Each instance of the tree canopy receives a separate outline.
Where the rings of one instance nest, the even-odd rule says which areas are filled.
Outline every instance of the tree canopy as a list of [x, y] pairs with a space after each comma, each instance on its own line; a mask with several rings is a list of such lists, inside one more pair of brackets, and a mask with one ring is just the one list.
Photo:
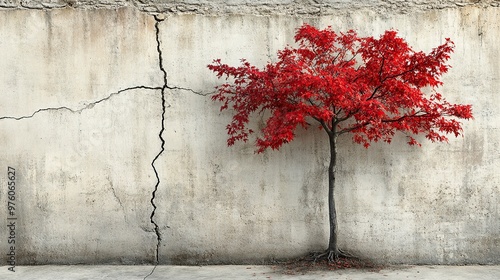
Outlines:
[[277, 149], [294, 139], [296, 127], [308, 128], [312, 125], [324, 130], [330, 135], [352, 134], [353, 141], [368, 147], [372, 141], [384, 141], [390, 143], [396, 132], [401, 132], [407, 136], [409, 145], [420, 145], [414, 136], [420, 134], [432, 141], [447, 141], [447, 134], [460, 135], [463, 129], [458, 119], [472, 119], [472, 105], [450, 104], [437, 90], [442, 83], [441, 76], [451, 68], [447, 63], [454, 48], [453, 42], [449, 39], [428, 53], [413, 50], [394, 30], [387, 31], [378, 38], [370, 37], [359, 37], [354, 30], [336, 34], [330, 27], [320, 30], [305, 23], [297, 31], [295, 37], [297, 47], [288, 46], [277, 53], [277, 62], [270, 62], [261, 69], [242, 59], [240, 66], [235, 67], [223, 64], [219, 58], [207, 67], [220, 78], [226, 78], [226, 83], [217, 87], [217, 93], [212, 96], [213, 100], [222, 102], [221, 110], [232, 109], [234, 113], [232, 120], [227, 126], [229, 146], [239, 140], [246, 141], [253, 131], [248, 127], [251, 113], [269, 111], [269, 116], [256, 142], [258, 153], [268, 148]]

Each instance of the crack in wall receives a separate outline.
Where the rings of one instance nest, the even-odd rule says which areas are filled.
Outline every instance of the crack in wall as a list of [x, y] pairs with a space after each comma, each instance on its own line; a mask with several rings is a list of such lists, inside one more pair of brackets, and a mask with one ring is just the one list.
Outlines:
[[159, 68], [163, 75], [163, 86], [161, 90], [162, 111], [161, 118], [161, 128], [158, 136], [161, 142], [161, 148], [158, 154], [156, 155], [151, 164], [157, 180], [151, 195], [152, 196], [150, 201], [153, 208], [152, 213], [151, 211], [150, 221], [153, 225], [157, 240], [155, 255], [155, 265], [149, 274], [144, 277], [145, 279], [152, 275], [159, 263], [159, 251], [162, 239], [160, 229], [158, 225], [155, 220], [155, 216], [157, 208], [155, 203], [156, 193], [158, 189], [160, 183], [160, 179], [158, 171], [156, 168], [155, 164], [158, 159], [165, 150], [165, 140], [163, 137], [163, 133], [165, 130], [165, 122], [166, 102], [165, 98], [166, 90], [169, 89], [167, 81], [168, 81], [167, 73], [163, 65], [163, 54], [161, 49], [160, 34], [160, 23], [166, 19], [155, 14], [154, 18], [156, 22], [155, 23], [156, 39], [158, 56], [159, 60]]
[[116, 191], [112, 185], [111, 186], [112, 193], [115, 198], [121, 207], [123, 209], [124, 209], [124, 205], [122, 203], [121, 199], [117, 196]]
[[126, 214], [126, 210], [121, 200], [118, 196], [114, 187], [113, 186], [113, 185], [110, 181], [111, 186], [111, 190], [113, 195], [120, 206], [122, 210], [125, 222], [128, 223], [127, 215]]
[[91, 102], [84, 106], [78, 109], [73, 109], [69, 107], [65, 106], [55, 107], [42, 108], [35, 111], [31, 114], [17, 117], [15, 116], [6, 116], [0, 117], [0, 120], [15, 120], [19, 121], [20, 120], [33, 118], [37, 114], [49, 111], [60, 111], [62, 110], [69, 111], [72, 113], [80, 113], [85, 110], [91, 109], [96, 105], [100, 103], [108, 100], [115, 96], [120, 95], [120, 94], [128, 91], [140, 89], [155, 90], [162, 90], [162, 87], [137, 86], [134, 86], [117, 91], [112, 93], [106, 97], [103, 98], [96, 101]]
[[[149, 274], [144, 277], [145, 279], [152, 275], [160, 262], [159, 255], [160, 245], [161, 247], [162, 236], [159, 225], [155, 220], [155, 216], [157, 208], [155, 201], [158, 188], [161, 182], [159, 174], [155, 164], [164, 151], [166, 142], [163, 136], [165, 129], [165, 118], [166, 108], [171, 107], [166, 105], [166, 90], [177, 90], [188, 91], [197, 95], [206, 96], [213, 94], [214, 92], [205, 93], [188, 88], [176, 86], [168, 86], [168, 74], [163, 63], [163, 52], [161, 47], [160, 32], [160, 23], [164, 21], [165, 19], [164, 15], [159, 14], [154, 16], [155, 21], [156, 41], [157, 47], [159, 68], [163, 76], [163, 85], [161, 89], [162, 114], [161, 115], [161, 128], [158, 136], [161, 142], [161, 148], [159, 152], [152, 161], [151, 165], [155, 174], [157, 181], [151, 194], [151, 199], [150, 201], [153, 208], [150, 217], [150, 222], [154, 227], [154, 231], [157, 237], [157, 240], [155, 256], [155, 265]], [[167, 224], [165, 228], [170, 228]]]
[[216, 91], [208, 92], [203, 93], [205, 92], [196, 91], [192, 89], [182, 87], [174, 86], [168, 86], [167, 84], [166, 88], [172, 90], [177, 90], [188, 91], [197, 95], [204, 96], [208, 96], [216, 93]]
[[[165, 98], [167, 90], [177, 90], [189, 92], [201, 96], [207, 96], [216, 92], [203, 92], [184, 87], [168, 85], [168, 75], [165, 69], [163, 59], [163, 52], [161, 48], [160, 29], [160, 23], [166, 19], [164, 15], [158, 14], [154, 16], [155, 22], [157, 50], [159, 61], [159, 68], [163, 76], [163, 85], [159, 86], [146, 86], [142, 85], [125, 88], [112, 93], [105, 97], [88, 103], [84, 103], [82, 106], [78, 107], [63, 106], [42, 108], [35, 110], [32, 114], [17, 116], [0, 116], [0, 120], [12, 120], [19, 121], [34, 118], [40, 114], [53, 111], [67, 111], [74, 114], [79, 113], [93, 108], [97, 105], [125, 92], [139, 89], [152, 90], [157, 90], [161, 92], [161, 104], [162, 108], [161, 119], [161, 128], [158, 134], [161, 143], [160, 150], [151, 162], [151, 166], [155, 174], [156, 179], [156, 183], [152, 192], [150, 201], [153, 208], [150, 217], [150, 221], [153, 226], [153, 230], [147, 232], [155, 232], [156, 236], [155, 265], [152, 270], [144, 279], [153, 274], [160, 261], [159, 251], [162, 239], [162, 235], [161, 230], [155, 218], [157, 207], [155, 201], [158, 189], [161, 182], [159, 173], [156, 167], [156, 163], [164, 151], [166, 142], [163, 136], [165, 129], [165, 119], [166, 109], [170, 107]], [[122, 209], [124, 210], [124, 205], [118, 196], [113, 186], [111, 184], [111, 191]], [[170, 228], [167, 224], [164, 228]]]

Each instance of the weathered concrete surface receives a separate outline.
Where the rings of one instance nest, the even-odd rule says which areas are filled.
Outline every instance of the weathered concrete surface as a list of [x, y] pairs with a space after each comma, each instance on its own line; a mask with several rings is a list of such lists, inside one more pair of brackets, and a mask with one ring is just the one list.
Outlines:
[[[433, 11], [419, 14], [382, 17], [375, 13], [359, 12], [343, 17], [326, 17], [303, 19], [295, 17], [264, 17], [244, 16], [208, 17], [191, 15], [173, 16], [161, 24], [164, 47], [174, 52], [165, 57], [165, 64], [172, 84], [185, 84], [198, 91], [208, 90], [216, 81], [204, 66], [214, 58], [222, 58], [225, 63], [236, 64], [242, 56], [261, 66], [277, 49], [292, 41], [293, 29], [305, 21], [321, 26], [332, 25], [338, 31], [356, 27], [362, 35], [379, 34], [386, 29], [395, 28], [418, 50], [428, 51], [450, 36], [458, 45], [451, 61], [453, 68], [446, 77], [443, 92], [452, 102], [473, 103], [476, 120], [464, 124], [465, 138], [451, 139], [449, 144], [424, 144], [422, 148], [407, 147], [401, 140], [389, 145], [380, 144], [368, 149], [353, 145], [348, 137], [341, 139], [338, 196], [341, 246], [358, 254], [383, 261], [419, 263], [491, 263], [500, 260], [499, 218], [498, 131], [500, 117], [494, 110], [500, 103], [496, 91], [499, 85], [499, 54], [496, 46], [500, 31], [496, 23], [499, 17], [499, 9], [464, 8]], [[293, 256], [322, 249], [327, 240], [325, 171], [328, 158], [326, 139], [322, 133], [302, 135], [281, 151], [254, 155], [252, 144], [238, 144], [228, 150], [225, 146], [224, 128], [230, 117], [228, 113], [220, 114], [206, 98], [177, 92], [168, 97], [172, 106], [168, 111], [166, 137], [169, 144], [164, 171], [166, 186], [160, 190], [164, 197], [160, 209], [164, 222], [171, 225], [161, 255], [166, 259], [181, 263], [196, 260], [236, 262]], [[194, 245], [186, 249], [185, 242]]]
[[[424, 143], [422, 148], [407, 147], [402, 138], [391, 145], [378, 144], [368, 149], [353, 145], [348, 136], [340, 140], [338, 203], [341, 246], [354, 253], [383, 262], [451, 264], [474, 263], [498, 263], [500, 259], [500, 178], [498, 174], [500, 137], [499, 97], [500, 77], [499, 28], [500, 9], [493, 7], [499, 1], [469, 2], [466, 7], [442, 9], [423, 9], [411, 14], [394, 13], [384, 14], [376, 9], [357, 9], [334, 16], [263, 15], [168, 14], [155, 17], [134, 8], [112, 10], [98, 9], [0, 10], [0, 162], [0, 168], [15, 167], [18, 172], [18, 208], [17, 255], [19, 264], [71, 263], [141, 263], [155, 261], [157, 239], [150, 218], [153, 208], [150, 202], [157, 181], [153, 163], [160, 179], [153, 201], [157, 207], [153, 219], [158, 224], [162, 239], [159, 249], [159, 263], [259, 263], [271, 259], [293, 257], [323, 248], [327, 242], [326, 182], [327, 146], [323, 132], [311, 133], [299, 132], [300, 136], [281, 151], [255, 155], [251, 143], [225, 147], [225, 126], [231, 117], [229, 113], [220, 113], [208, 96], [217, 82], [206, 66], [214, 57], [235, 65], [242, 56], [260, 66], [293, 39], [293, 31], [304, 21], [322, 27], [330, 25], [339, 30], [355, 28], [363, 35], [376, 35], [395, 27], [416, 49], [428, 51], [450, 36], [457, 46], [442, 92], [450, 101], [473, 104], [476, 119], [464, 124], [464, 136], [444, 144]], [[7, 206], [5, 173], [0, 175], [0, 205]], [[7, 231], [0, 231], [0, 252], [7, 252]], [[161, 88], [165, 86], [162, 70], [166, 72], [165, 109], [163, 113]], [[6, 221], [7, 213], [0, 210], [0, 220]], [[161, 153], [161, 139], [165, 140], [165, 151]], [[332, 1], [334, 6], [347, 1]]]

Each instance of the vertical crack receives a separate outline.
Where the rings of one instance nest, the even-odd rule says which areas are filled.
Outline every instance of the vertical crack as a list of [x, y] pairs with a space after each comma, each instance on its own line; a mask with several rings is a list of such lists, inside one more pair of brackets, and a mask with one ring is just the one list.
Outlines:
[[155, 220], [155, 216], [157, 208], [155, 203], [156, 193], [158, 189], [160, 182], [160, 178], [157, 170], [155, 164], [158, 159], [165, 150], [165, 140], [163, 137], [163, 133], [165, 130], [165, 118], [166, 106], [165, 93], [168, 88], [167, 83], [167, 73], [163, 65], [163, 54], [161, 49], [160, 34], [160, 28], [159, 24], [165, 19], [163, 17], [156, 15], [154, 16], [156, 23], [155, 22], [156, 37], [157, 49], [159, 60], [159, 66], [160, 70], [163, 74], [163, 85], [161, 91], [161, 102], [162, 106], [161, 123], [161, 128], [158, 136], [161, 142], [161, 148], [158, 154], [156, 155], [151, 164], [157, 180], [152, 192], [152, 196], [150, 201], [153, 208], [150, 218], [150, 222], [154, 227], [154, 231], [156, 235], [157, 239], [156, 249], [155, 254], [155, 266], [148, 275], [143, 278], [145, 279], [152, 275], [159, 263], [159, 251], [162, 238], [161, 239], [161, 234], [160, 229], [158, 225]]

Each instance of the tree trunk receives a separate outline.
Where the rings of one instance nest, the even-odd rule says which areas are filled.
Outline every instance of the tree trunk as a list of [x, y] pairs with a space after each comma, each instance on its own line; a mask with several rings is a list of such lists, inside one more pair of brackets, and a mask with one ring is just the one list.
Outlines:
[[330, 152], [330, 161], [328, 169], [328, 198], [329, 220], [330, 235], [329, 239], [328, 250], [327, 248], [328, 255], [328, 259], [330, 262], [339, 258], [339, 252], [337, 244], [337, 222], [335, 202], [334, 195], [335, 185], [336, 163], [336, 157], [337, 153], [336, 146], [337, 135], [334, 133], [329, 134]]
[[314, 258], [316, 262], [316, 260], [326, 258], [329, 262], [333, 262], [339, 259], [339, 257], [345, 257], [350, 258], [353, 256], [344, 252], [338, 248], [337, 241], [337, 221], [334, 192], [335, 190], [336, 161], [337, 153], [336, 142], [338, 135], [336, 129], [336, 122], [332, 121], [332, 127], [329, 131], [323, 122], [322, 124], [327, 132], [329, 137], [330, 151], [330, 161], [328, 169], [328, 200], [329, 222], [329, 241], [327, 250], [324, 253], [314, 254]]

